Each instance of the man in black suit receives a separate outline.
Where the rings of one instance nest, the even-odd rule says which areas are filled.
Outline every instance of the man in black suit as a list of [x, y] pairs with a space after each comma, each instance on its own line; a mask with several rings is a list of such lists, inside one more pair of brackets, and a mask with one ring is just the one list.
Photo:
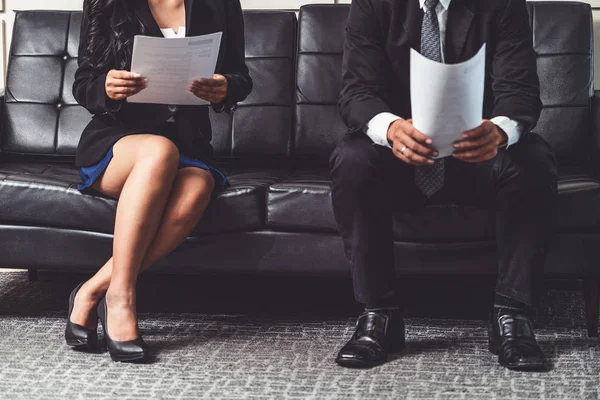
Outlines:
[[[392, 216], [394, 211], [408, 212], [428, 204], [453, 203], [494, 209], [496, 214], [498, 277], [494, 306], [490, 318], [490, 351], [499, 354], [499, 364], [512, 369], [542, 369], [546, 367], [545, 358], [535, 339], [529, 316], [554, 223], [557, 191], [556, 161], [548, 144], [531, 130], [537, 122], [542, 108], [529, 17], [524, 0], [353, 0], [347, 26], [343, 66], [343, 85], [340, 102], [341, 114], [351, 130], [331, 156], [332, 199], [335, 215], [352, 268], [356, 299], [367, 307], [358, 319], [356, 332], [337, 357], [337, 364], [363, 368], [384, 362], [389, 354], [404, 349], [404, 324], [398, 308], [393, 247]], [[410, 95], [410, 49], [414, 48], [430, 59], [446, 63], [457, 63], [473, 57], [485, 42], [486, 46], [486, 74], [483, 121], [480, 127], [466, 133], [456, 145], [454, 156], [436, 161], [435, 142], [412, 126]]]

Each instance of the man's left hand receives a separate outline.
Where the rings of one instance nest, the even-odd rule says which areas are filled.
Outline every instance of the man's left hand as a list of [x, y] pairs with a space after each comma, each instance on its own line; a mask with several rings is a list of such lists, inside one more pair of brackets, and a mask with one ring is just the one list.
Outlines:
[[225, 76], [217, 74], [215, 74], [212, 79], [202, 78], [204, 79], [195, 80], [188, 90], [201, 99], [214, 103], [219, 103], [224, 100], [228, 92], [228, 82]]
[[508, 137], [505, 132], [492, 122], [488, 120], [484, 120], [480, 126], [463, 134], [460, 141], [454, 143], [454, 147], [456, 150], [452, 156], [456, 158], [468, 163], [477, 163], [487, 161], [497, 156], [499, 147], [506, 145], [508, 141]]

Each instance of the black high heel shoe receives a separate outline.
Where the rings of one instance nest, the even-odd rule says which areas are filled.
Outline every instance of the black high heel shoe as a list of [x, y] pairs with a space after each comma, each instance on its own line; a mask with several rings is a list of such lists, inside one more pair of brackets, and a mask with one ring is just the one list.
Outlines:
[[96, 329], [89, 329], [83, 326], [71, 322], [71, 315], [74, 307], [74, 303], [76, 295], [85, 282], [81, 282], [71, 293], [69, 299], [69, 304], [68, 319], [65, 334], [65, 338], [67, 345], [79, 350], [86, 350], [84, 349], [94, 350], [98, 350], [98, 338]]
[[113, 361], [130, 362], [145, 362], [147, 359], [149, 354], [147, 345], [141, 337], [134, 340], [121, 342], [112, 340], [108, 334], [107, 321], [107, 313], [106, 298], [104, 297], [98, 305], [98, 315], [103, 327], [105, 340], [107, 345], [107, 348]]

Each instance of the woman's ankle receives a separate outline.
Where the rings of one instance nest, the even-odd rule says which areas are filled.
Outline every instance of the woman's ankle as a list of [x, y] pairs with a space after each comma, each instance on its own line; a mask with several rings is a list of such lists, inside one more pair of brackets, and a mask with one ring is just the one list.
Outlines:
[[125, 289], [116, 289], [111, 287], [106, 291], [106, 296], [107, 306], [135, 307], [136, 303], [136, 294], [135, 290]]
[[85, 301], [95, 303], [99, 303], [102, 298], [106, 293], [106, 289], [101, 287], [95, 286], [93, 282], [89, 280], [81, 287], [78, 293], [78, 296], [81, 296]]

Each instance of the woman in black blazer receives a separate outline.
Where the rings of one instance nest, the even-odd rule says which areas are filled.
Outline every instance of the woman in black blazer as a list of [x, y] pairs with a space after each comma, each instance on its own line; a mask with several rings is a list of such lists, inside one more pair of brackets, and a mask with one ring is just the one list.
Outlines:
[[209, 203], [212, 195], [226, 184], [227, 178], [212, 165], [211, 127], [208, 106], [178, 106], [128, 103], [126, 99], [153, 84], [130, 69], [133, 38], [138, 34], [160, 37], [195, 36], [216, 32], [224, 32], [214, 77], [190, 82], [189, 90], [197, 96], [210, 102], [216, 112], [230, 111], [236, 103], [246, 98], [253, 87], [245, 61], [244, 24], [239, 0], [85, 0], [79, 52], [79, 68], [76, 73], [73, 92], [78, 102], [93, 114], [92, 120], [83, 133], [77, 150], [76, 161], [82, 180], [79, 189], [84, 192], [93, 190], [118, 200], [114, 237], [113, 256], [90, 280], [81, 284], [72, 292], [66, 334], [67, 343], [74, 347], [95, 348], [97, 344], [96, 330], [98, 318], [102, 322], [109, 351], [114, 361], [141, 361], [147, 358], [148, 350], [139, 332], [136, 315], [136, 282], [138, 274], [172, 251], [183, 242], [196, 225]]

